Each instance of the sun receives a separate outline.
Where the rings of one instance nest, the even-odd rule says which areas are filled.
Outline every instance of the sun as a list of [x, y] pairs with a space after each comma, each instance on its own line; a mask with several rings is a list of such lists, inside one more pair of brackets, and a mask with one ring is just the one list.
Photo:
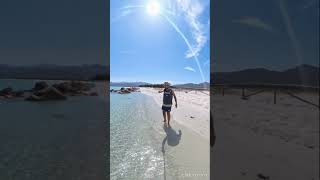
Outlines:
[[155, 16], [159, 14], [161, 9], [159, 2], [155, 0], [152, 0], [148, 2], [146, 8], [148, 14], [152, 16]]

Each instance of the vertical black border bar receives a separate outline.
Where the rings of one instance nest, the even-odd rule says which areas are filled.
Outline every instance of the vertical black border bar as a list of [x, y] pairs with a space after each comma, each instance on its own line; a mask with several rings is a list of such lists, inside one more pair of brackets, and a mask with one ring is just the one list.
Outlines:
[[212, 104], [213, 102], [213, 95], [212, 90], [213, 78], [212, 73], [213, 75], [214, 57], [214, 42], [214, 18], [213, 14], [214, 10], [214, 5], [213, 1], [215, 0], [210, 0], [210, 42], [210, 85], [209, 89], [210, 99], [210, 175], [210, 179], [214, 179], [213, 176], [213, 149], [215, 142], [216, 138], [214, 129], [213, 114]]
[[105, 0], [107, 1], [106, 13], [106, 19], [107, 19], [105, 23], [106, 23], [106, 57], [107, 77], [105, 89], [106, 102], [106, 106], [105, 106], [107, 114], [106, 115], [107, 119], [106, 117], [106, 142], [105, 146], [106, 148], [105, 152], [106, 168], [106, 179], [110, 179], [110, 95], [109, 91], [110, 87], [110, 0]]

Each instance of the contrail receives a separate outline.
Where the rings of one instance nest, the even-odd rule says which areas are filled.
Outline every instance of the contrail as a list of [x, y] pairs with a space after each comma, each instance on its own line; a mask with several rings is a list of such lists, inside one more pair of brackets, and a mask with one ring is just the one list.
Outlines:
[[289, 37], [293, 45], [293, 46], [295, 53], [296, 56], [299, 62], [300, 63], [301, 63], [303, 59], [302, 56], [300, 44], [297, 38], [296, 37], [295, 32], [292, 26], [291, 20], [289, 15], [285, 3], [284, 5], [284, 0], [281, 0], [279, 1], [280, 5], [280, 10], [282, 14], [283, 20], [285, 24]]
[[192, 52], [194, 58], [196, 62], [199, 69], [200, 74], [203, 81], [205, 81], [205, 80], [200, 64], [198, 59], [193, 50], [191, 45], [190, 44], [188, 40], [176, 24], [169, 18], [164, 14], [163, 15], [163, 16], [172, 26], [183, 39], [191, 52]]
[[142, 5], [127, 5], [129, 6], [125, 6], [121, 8], [119, 9], [121, 10], [129, 9], [142, 8], [146, 6]]
[[[299, 42], [297, 38], [289, 15], [286, 7], [285, 0], [280, 0], [279, 3], [279, 5], [282, 16], [284, 22], [291, 42], [293, 46], [294, 52], [299, 64], [297, 65], [301, 65], [303, 63], [303, 59], [301, 47]], [[301, 71], [299, 68], [298, 70], [302, 81], [305, 81], [306, 77], [305, 76]]]
[[[191, 51], [196, 62], [201, 76], [203, 82], [205, 82], [205, 78], [204, 77], [203, 72], [196, 54], [195, 53], [189, 41], [184, 34], [176, 24], [167, 16], [163, 13], [160, 13], [167, 21], [176, 31], [182, 38], [188, 47], [190, 51]], [[146, 6], [142, 5], [130, 5], [120, 8], [120, 10], [125, 10], [132, 9], [143, 8]], [[174, 15], [174, 13], [168, 10], [163, 11], [171, 15]]]

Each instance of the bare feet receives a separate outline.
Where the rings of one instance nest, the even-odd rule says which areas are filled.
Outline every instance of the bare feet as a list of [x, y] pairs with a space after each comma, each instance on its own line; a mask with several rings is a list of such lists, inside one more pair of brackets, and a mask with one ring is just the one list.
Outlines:
[[168, 126], [169, 125], [165, 122], [163, 125], [164, 128], [167, 128]]

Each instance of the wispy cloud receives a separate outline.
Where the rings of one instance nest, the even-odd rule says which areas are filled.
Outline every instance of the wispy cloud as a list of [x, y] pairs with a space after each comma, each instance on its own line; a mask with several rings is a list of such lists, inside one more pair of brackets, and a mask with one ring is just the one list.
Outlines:
[[[192, 49], [188, 50], [186, 54], [186, 58], [191, 58], [195, 56], [198, 56], [201, 50], [205, 45], [208, 39], [206, 35], [206, 30], [209, 26], [206, 21], [204, 25], [200, 20], [200, 17], [203, 12], [205, 8], [206, 4], [203, 3], [203, 1], [197, 0], [175, 0], [175, 5], [170, 4], [170, 7], [174, 9], [174, 11], [173, 9], [174, 14], [182, 13], [184, 15], [185, 19], [185, 20], [191, 28], [191, 31], [193, 39], [195, 43], [191, 43]], [[172, 7], [176, 7], [175, 9]]]
[[[200, 55], [200, 51], [204, 48], [209, 38], [208, 38], [210, 30], [210, 16], [202, 16], [207, 9], [210, 4], [210, 0], [167, 0], [167, 4], [162, 0], [162, 6], [163, 10], [162, 15], [184, 40], [188, 47], [185, 57], [188, 58], [194, 58], [197, 64], [202, 79], [205, 80], [202, 70], [200, 62], [198, 60], [198, 56]], [[190, 28], [188, 34], [190, 33], [193, 36], [190, 38], [183, 33], [177, 25], [172, 19], [178, 18], [181, 16], [184, 18], [186, 23]], [[134, 12], [139, 9], [145, 7], [144, 5], [129, 5], [118, 9], [123, 12], [121, 16], [119, 17], [127, 16], [133, 12], [124, 12], [123, 11], [127, 10], [131, 10]], [[184, 69], [196, 72], [193, 68], [187, 67]]]
[[118, 16], [111, 18], [111, 23], [113, 23], [119, 20], [119, 19], [124, 17], [132, 13], [133, 11], [130, 9], [126, 9], [122, 11], [121, 12]]
[[115, 17], [114, 16], [111, 20], [111, 23], [113, 23], [117, 21], [121, 18], [125, 17], [133, 13], [134, 12], [136, 12], [133, 10], [139, 9], [145, 7], [142, 5], [129, 5], [119, 8], [120, 12], [120, 14]]
[[253, 27], [262, 29], [270, 32], [274, 31], [274, 28], [269, 24], [268, 24], [260, 19], [256, 17], [245, 17], [240, 19], [234, 20], [231, 22], [236, 23], [247, 25]]
[[[205, 45], [208, 40], [207, 34], [209, 31], [210, 23], [210, 19], [206, 19], [204, 23], [200, 22], [200, 17], [205, 9], [211, 2], [207, 0], [168, 0], [164, 9], [167, 14], [174, 16], [182, 14], [184, 16], [186, 23], [190, 26], [191, 30], [192, 38], [195, 43], [191, 43], [191, 48], [186, 53], [186, 58], [191, 58], [195, 56], [198, 56], [200, 52]], [[145, 6], [143, 5], [128, 5], [119, 9], [123, 12], [118, 17], [114, 19], [117, 20], [122, 17], [126, 16], [132, 13], [132, 10], [142, 8]], [[165, 3], [162, 4], [165, 5]]]
[[195, 72], [197, 71], [193, 68], [188, 66], [183, 68], [186, 70], [190, 70], [189, 71]]

